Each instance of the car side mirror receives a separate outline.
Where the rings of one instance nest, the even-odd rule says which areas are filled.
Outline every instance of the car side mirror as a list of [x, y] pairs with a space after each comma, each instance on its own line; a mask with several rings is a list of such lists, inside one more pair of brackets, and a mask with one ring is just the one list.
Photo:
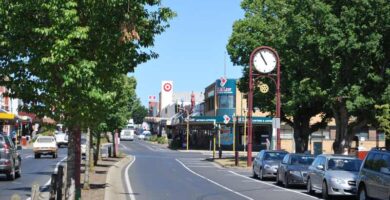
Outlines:
[[17, 148], [18, 151], [21, 151], [22, 150], [22, 146], [18, 145]]
[[322, 165], [318, 165], [316, 168], [320, 170], [324, 170], [324, 166]]
[[390, 169], [385, 167], [381, 167], [380, 170], [381, 173], [388, 175], [390, 175]]

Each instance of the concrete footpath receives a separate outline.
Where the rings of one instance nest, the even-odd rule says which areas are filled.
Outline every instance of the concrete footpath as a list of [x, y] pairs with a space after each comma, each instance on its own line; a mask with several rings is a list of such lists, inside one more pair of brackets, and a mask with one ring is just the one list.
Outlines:
[[129, 178], [124, 176], [123, 177], [122, 173], [127, 166], [133, 161], [134, 157], [132, 156], [127, 156], [109, 168], [106, 179], [105, 195], [104, 199], [107, 200], [126, 200], [129, 195], [124, 184], [123, 183], [125, 182], [124, 178]]

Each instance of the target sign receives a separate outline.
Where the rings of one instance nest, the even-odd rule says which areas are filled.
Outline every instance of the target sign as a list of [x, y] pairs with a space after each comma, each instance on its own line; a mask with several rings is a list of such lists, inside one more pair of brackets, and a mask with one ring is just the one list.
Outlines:
[[169, 83], [165, 83], [163, 86], [163, 89], [167, 92], [171, 91], [172, 87], [173, 86]]

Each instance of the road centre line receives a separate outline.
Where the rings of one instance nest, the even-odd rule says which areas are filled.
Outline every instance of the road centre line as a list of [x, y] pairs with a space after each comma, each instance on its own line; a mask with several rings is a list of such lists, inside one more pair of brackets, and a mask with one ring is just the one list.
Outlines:
[[133, 158], [134, 158], [132, 162], [128, 164], [127, 168], [126, 166], [125, 174], [126, 186], [129, 194], [130, 200], [135, 200], [134, 192], [133, 192], [130, 182], [130, 178], [128, 174], [129, 169], [134, 162], [135, 162], [136, 158], [134, 155]]
[[190, 169], [179, 160], [178, 159], [174, 159], [178, 162], [186, 169], [190, 172], [194, 174], [195, 175], [199, 176], [199, 177], [208, 181], [220, 187], [233, 193], [245, 198], [246, 199], [253, 200], [255, 200], [238, 192], [231, 189], [216, 182], [201, 175], [195, 172]]
[[280, 187], [273, 184], [258, 180], [242, 175], [232, 171], [228, 171], [231, 173], [238, 176], [254, 181], [261, 183], [277, 188], [277, 190], [281, 190], [288, 191], [299, 194], [309, 197], [313, 198], [314, 199], [320, 199], [318, 198], [304, 193], [289, 189]]

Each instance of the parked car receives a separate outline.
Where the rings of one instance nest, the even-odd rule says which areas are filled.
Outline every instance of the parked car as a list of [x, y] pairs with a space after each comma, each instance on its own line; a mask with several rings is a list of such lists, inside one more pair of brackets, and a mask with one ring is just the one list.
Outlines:
[[57, 143], [54, 136], [38, 136], [34, 143], [33, 144], [33, 151], [36, 159], [41, 157], [41, 155], [52, 155], [53, 158], [57, 158], [58, 154], [57, 155], [58, 150]]
[[151, 132], [149, 131], [143, 131], [142, 134], [138, 135], [138, 139], [143, 140], [149, 140], [151, 136]]
[[9, 180], [13, 180], [17, 177], [20, 177], [22, 168], [21, 167], [21, 157], [19, 152], [22, 148], [19, 146], [15, 147], [15, 146], [10, 137], [3, 135], [0, 134], [0, 173], [2, 174], [6, 174], [6, 175]]
[[355, 157], [340, 155], [319, 155], [313, 162], [308, 171], [307, 182], [307, 192], [312, 194], [316, 191], [321, 192], [324, 199], [329, 199], [333, 196], [350, 196], [356, 194], [356, 181], [359, 169], [362, 161]]
[[267, 177], [268, 178], [275, 178], [277, 173], [278, 167], [281, 161], [288, 152], [287, 151], [279, 150], [261, 150], [254, 159], [252, 169], [253, 177], [257, 178], [257, 177], [262, 180]]
[[308, 170], [308, 168], [312, 163], [314, 159], [314, 156], [309, 154], [296, 154], [290, 153], [285, 156], [278, 167], [276, 179], [277, 184], [283, 183], [283, 185], [287, 188], [291, 185], [306, 185], [307, 176]]
[[381, 199], [390, 200], [390, 150], [386, 150], [385, 148], [373, 148], [367, 155], [360, 169], [359, 174], [357, 181], [358, 189], [358, 193], [357, 197], [361, 200], [368, 199]]
[[56, 132], [55, 136], [56, 142], [58, 147], [61, 148], [63, 146], [67, 146], [68, 144], [68, 135], [66, 133], [62, 132]]

